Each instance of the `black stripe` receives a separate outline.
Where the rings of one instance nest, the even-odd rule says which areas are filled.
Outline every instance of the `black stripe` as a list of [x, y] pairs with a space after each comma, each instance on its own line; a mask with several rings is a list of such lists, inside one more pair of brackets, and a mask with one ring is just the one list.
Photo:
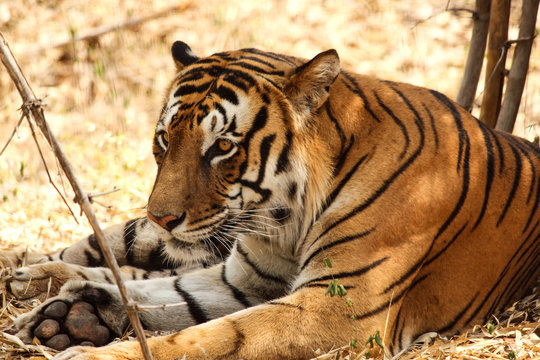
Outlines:
[[[246, 134], [244, 138], [246, 152], [249, 148], [249, 144], [255, 133], [262, 129], [266, 124], [268, 117], [268, 112], [266, 106], [262, 106], [254, 118], [252, 125], [248, 132]], [[247, 159], [246, 162], [241, 165], [247, 164]], [[240, 173], [243, 174], [243, 171]]]
[[[477, 292], [472, 298], [454, 318], [452, 321], [451, 321], [445, 326], [439, 329], [437, 332], [443, 334], [448, 331], [454, 328], [455, 325], [462, 319], [465, 314], [471, 307], [471, 306], [477, 298], [479, 294], [479, 292]], [[472, 319], [470, 319], [464, 323], [464, 325], [468, 324]]]
[[104, 278], [107, 283], [111, 284], [115, 283], [110, 277], [106, 271], [104, 271]]
[[237, 88], [245, 92], [246, 93], [248, 93], [250, 88], [250, 84], [245, 81], [241, 78], [229, 74], [222, 78], [226, 82], [230, 85], [232, 85]]
[[86, 262], [88, 267], [98, 267], [103, 264], [98, 260], [100, 259], [95, 258], [92, 253], [88, 250], [86, 250], [85, 249], [84, 254], [86, 258]]
[[264, 180], [266, 168], [266, 165], [268, 158], [269, 153], [274, 140], [275, 140], [275, 134], [271, 134], [273, 135], [268, 135], [264, 137], [260, 145], [260, 151], [259, 149], [260, 156], [259, 171], [256, 183], [260, 185]]
[[340, 173], [343, 166], [345, 162], [349, 157], [349, 152], [351, 149], [355, 141], [354, 135], [351, 135], [350, 138], [349, 143], [346, 148], [343, 149], [339, 156], [339, 160], [333, 170], [333, 176], [336, 177]]
[[503, 175], [502, 174], [504, 167], [504, 152], [502, 148], [502, 146], [498, 138], [500, 135], [498, 132], [492, 132], [494, 141], [498, 151], [499, 157], [499, 175]]
[[277, 54], [272, 52], [264, 52], [260, 50], [256, 49], [249, 48], [247, 49], [242, 49], [243, 52], [251, 53], [266, 57], [275, 60], [286, 63], [288, 64], [296, 67], [297, 66], [291, 59], [293, 58], [281, 54]]
[[146, 264], [138, 264], [136, 266], [148, 271], [153, 271], [169, 269], [173, 269], [178, 266], [177, 262], [170, 260], [165, 249], [165, 244], [163, 240], [159, 240], [158, 245], [151, 250]]
[[206, 322], [211, 319], [209, 317], [201, 307], [194, 297], [192, 297], [189, 293], [182, 289], [180, 284], [181, 278], [177, 278], [174, 283], [175, 289], [180, 296], [184, 299], [188, 306], [188, 309], [194, 321], [199, 324]]
[[437, 130], [436, 130], [434, 117], [433, 117], [431, 112], [427, 106], [423, 103], [422, 104], [430, 120], [430, 123], [434, 137], [436, 150], [438, 150], [439, 144], [439, 140]]
[[284, 72], [280, 70], [276, 70], [270, 71], [264, 69], [253, 64], [248, 63], [243, 61], [236, 61], [236, 62], [229, 64], [233, 66], [238, 66], [242, 68], [262, 74], [265, 74], [275, 76], [283, 76]]
[[435, 97], [450, 110], [454, 118], [458, 132], [460, 145], [459, 146], [459, 150], [460, 154], [457, 156], [461, 159], [462, 153], [463, 151], [463, 178], [462, 191], [458, 200], [451, 214], [450, 215], [439, 229], [434, 239], [434, 241], [438, 239], [440, 235], [444, 232], [459, 213], [464, 203], [468, 193], [469, 185], [469, 164], [470, 148], [469, 137], [463, 126], [460, 114], [452, 102], [444, 95], [433, 90], [429, 90]]
[[342, 272], [334, 274], [327, 275], [312, 279], [296, 287], [294, 290], [297, 290], [301, 288], [309, 285], [313, 283], [329, 280], [338, 279], [348, 277], [359, 276], [377, 267], [390, 258], [388, 257], [384, 257], [368, 265], [357, 270], [350, 272]]
[[529, 203], [535, 186], [536, 180], [536, 168], [530, 156], [530, 152], [524, 147], [522, 142], [518, 141], [515, 137], [505, 133], [502, 134], [506, 139], [514, 144], [520, 152], [524, 155], [528, 162], [531, 168], [531, 184], [529, 188], [529, 192], [527, 198], [527, 203]]
[[[380, 104], [386, 112], [390, 114], [392, 118], [400, 127], [405, 137], [406, 142], [405, 147], [399, 158], [403, 158], [408, 148], [410, 142], [406, 128], [402, 121], [384, 104], [376, 93], [374, 94]], [[413, 113], [417, 119], [420, 119], [420, 115], [410, 102], [399, 90], [392, 86], [392, 90], [398, 94], [398, 95], [405, 103]]]
[[289, 154], [291, 146], [292, 140], [292, 132], [289, 130], [287, 130], [285, 143], [278, 158], [278, 163], [277, 161], [276, 169], [274, 175], [277, 175], [288, 170], [290, 166], [289, 158]]
[[[496, 298], [493, 302], [488, 312], [485, 313], [488, 315], [493, 313], [500, 307], [507, 304], [509, 300], [515, 300], [515, 294], [519, 291], [525, 291], [530, 289], [524, 288], [525, 285], [535, 279], [538, 271], [538, 264], [530, 260], [537, 260], [540, 253], [540, 247], [535, 251], [529, 252], [524, 250], [522, 256], [528, 253], [529, 255], [525, 261], [518, 260], [516, 263], [519, 267], [518, 271], [511, 276], [508, 284], [505, 284], [503, 290]], [[534, 241], [538, 240], [539, 236], [538, 235]], [[529, 267], [524, 265], [529, 263]], [[505, 301], [501, 304], [502, 299]]]
[[516, 167], [514, 175], [514, 179], [512, 187], [506, 203], [504, 208], [496, 224], [497, 228], [501, 224], [515, 196], [519, 183], [521, 175], [522, 167], [521, 157], [515, 147], [511, 143], [507, 143], [514, 154]]
[[293, 183], [289, 184], [288, 193], [288, 197], [291, 201], [295, 200], [297, 192], [297, 183], [295, 182], [291, 182]]
[[359, 166], [364, 163], [368, 156], [367, 153], [356, 162], [356, 163], [345, 175], [327, 198], [324, 204], [321, 208], [319, 212], [321, 214], [329, 208], [333, 203], [341, 191], [347, 184], [358, 169]]
[[527, 230], [532, 222], [532, 220], [538, 208], [540, 201], [540, 182], [539, 180], [537, 187], [537, 188], [534, 205], [531, 211], [528, 219], [522, 231], [523, 235]]
[[238, 98], [235, 91], [225, 86], [221, 85], [212, 90], [212, 93], [216, 94], [221, 98], [225, 100], [226, 100], [234, 105], [238, 105], [239, 103]]
[[380, 119], [376, 115], [371, 108], [370, 104], [365, 94], [356, 81], [351, 75], [344, 71], [340, 71], [343, 77], [341, 78], [347, 88], [354, 93], [361, 97], [364, 103], [364, 107], [372, 117], [375, 121], [380, 122]]
[[328, 244], [323, 245], [312, 253], [304, 262], [300, 269], [301, 272], [317, 254], [318, 255], [321, 251], [325, 251], [333, 247], [364, 237], [372, 233], [375, 228], [370, 229], [365, 231], [354, 235], [346, 236], [340, 239], [334, 241]]
[[[332, 111], [330, 98], [327, 99], [329, 100], [325, 102], [326, 106], [325, 107], [326, 113], [331, 122], [334, 126], [335, 127], [337, 132], [340, 139], [340, 160], [344, 159], [343, 158], [342, 156], [344, 149], [346, 141], [347, 143], [347, 138], [344, 132], [336, 118], [333, 115]], [[336, 170], [334, 170], [334, 174], [338, 174]]]
[[305, 309], [300, 305], [295, 304], [287, 303], [276, 301], [271, 301], [266, 303], [270, 305], [282, 306], [296, 309], [302, 311]]
[[63, 249], [62, 249], [59, 255], [59, 259], [62, 260], [63, 260], [65, 253], [65, 251], [69, 248], [65, 248]]
[[283, 283], [288, 283], [288, 281], [282, 278], [272, 274], [267, 273], [267, 272], [262, 270], [254, 263], [250, 260], [246, 251], [242, 249], [241, 245], [242, 244], [237, 242], [236, 245], [236, 249], [239, 254], [242, 255], [244, 262], [248, 264], [255, 272], [258, 276], [264, 279], [269, 280], [276, 282]]
[[216, 58], [207, 57], [209, 58], [204, 58], [200, 59], [195, 62], [196, 65], [203, 64], [214, 63], [218, 63], [221, 61], [218, 59], [214, 59]]
[[221, 276], [223, 283], [230, 289], [233, 294], [234, 298], [239, 302], [246, 308], [252, 306], [252, 305], [247, 299], [244, 293], [234, 286], [227, 280], [226, 275], [226, 268], [225, 263], [222, 267]]
[[252, 190], [257, 193], [261, 196], [261, 200], [256, 203], [260, 205], [265, 202], [269, 199], [272, 194], [271, 190], [261, 188], [259, 184], [246, 180], [240, 180], [240, 184], [243, 186], [248, 187]]
[[434, 255], [432, 257], [425, 261], [424, 266], [428, 265], [434, 261], [441, 255], [456, 241], [460, 234], [461, 234], [468, 224], [468, 222], [466, 222], [458, 231], [452, 238], [449, 242], [445, 244], [445, 246]]
[[[241, 60], [251, 60], [267, 66], [273, 69], [277, 68], [272, 64], [268, 62], [254, 56], [242, 56]], [[232, 63], [232, 65], [236, 64], [237, 63]]]
[[388, 311], [390, 307], [397, 303], [406, 293], [428, 277], [429, 274], [426, 274], [421, 277], [417, 279], [408, 287], [402, 290], [398, 295], [391, 298], [374, 309], [359, 315], [354, 315], [356, 320], [362, 320], [369, 317], [373, 316], [383, 311]]
[[128, 265], [134, 265], [135, 248], [136, 232], [136, 227], [138, 219], [131, 219], [125, 223], [123, 231], [123, 238], [125, 246], [125, 257]]
[[195, 93], [201, 93], [207, 91], [210, 87], [210, 85], [214, 82], [210, 81], [209, 82], [197, 85], [182, 85], [177, 88], [174, 94], [174, 97], [179, 97]]
[[490, 133], [485, 124], [479, 121], [479, 127], [482, 133], [485, 144], [486, 150], [487, 159], [486, 178], [486, 184], [484, 192], [484, 198], [482, 207], [479, 215], [471, 231], [474, 231], [480, 223], [484, 216], [486, 211], [494, 176], [495, 159], [494, 158], [494, 150], [493, 145], [490, 138]]
[[[524, 291], [530, 290], [530, 285], [534, 283], [534, 279], [538, 277], [538, 260], [534, 263], [529, 268], [523, 267], [518, 275], [511, 279], [515, 281], [511, 288], [507, 287], [506, 303], [513, 300], [517, 300], [516, 296], [519, 291], [522, 295]], [[540, 257], [540, 248], [534, 252], [530, 254], [529, 258], [535, 260]], [[538, 235], [535, 240], [538, 241], [540, 238]], [[516, 278], [521, 280], [515, 282]], [[526, 287], [524, 286], [529, 285]]]
[[[100, 266], [105, 264], [104, 258], [103, 254], [96, 237], [95, 234], [92, 234], [88, 236], [88, 242], [91, 248], [97, 253], [97, 257], [96, 257], [92, 255], [91, 258], [91, 265], [89, 264], [90, 267], [95, 267]], [[85, 255], [86, 255], [88, 259], [88, 254], [92, 254], [88, 251], [85, 251]]]

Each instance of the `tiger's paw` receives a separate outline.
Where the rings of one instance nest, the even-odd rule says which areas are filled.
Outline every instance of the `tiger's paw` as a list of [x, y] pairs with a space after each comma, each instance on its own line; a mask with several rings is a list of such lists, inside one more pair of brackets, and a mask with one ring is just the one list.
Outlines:
[[59, 295], [16, 319], [14, 332], [24, 343], [32, 343], [34, 338], [39, 339], [42, 344], [58, 350], [62, 350], [74, 345], [101, 346], [107, 344], [117, 335], [121, 334], [128, 324], [127, 316], [123, 310], [122, 304], [117, 293], [105, 285], [88, 282], [71, 281], [64, 286]]
[[57, 295], [64, 284], [70, 280], [84, 280], [80, 266], [57, 261], [40, 264], [36, 264], [12, 270], [12, 277], [8, 282], [8, 288], [13, 295], [18, 299], [39, 298], [42, 302], [48, 297]]
[[[33, 317], [34, 321], [27, 322], [17, 334], [24, 342], [32, 342], [34, 337], [47, 346], [57, 350], [63, 350], [71, 346], [77, 345], [92, 346], [101, 346], [111, 341], [111, 332], [97, 316], [94, 306], [87, 302], [81, 301], [77, 301], [70, 305], [60, 300], [56, 300], [48, 304], [41, 309], [40, 313]], [[29, 329], [29, 324], [32, 324], [33, 330]]]

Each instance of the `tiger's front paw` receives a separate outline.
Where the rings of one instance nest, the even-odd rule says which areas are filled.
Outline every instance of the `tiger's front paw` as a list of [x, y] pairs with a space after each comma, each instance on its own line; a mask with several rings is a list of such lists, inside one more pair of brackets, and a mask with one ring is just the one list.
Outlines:
[[19, 299], [26, 299], [36, 297], [43, 301], [48, 297], [57, 295], [64, 284], [70, 280], [83, 280], [82, 267], [57, 261], [58, 262], [50, 262], [42, 264], [37, 264], [28, 266], [13, 270], [12, 277], [8, 282], [8, 287], [15, 297]]
[[94, 306], [87, 302], [81, 301], [75, 301], [72, 305], [61, 300], [57, 300], [46, 304], [37, 312], [28, 317], [17, 319], [16, 325], [19, 330], [17, 334], [22, 340], [28, 343], [32, 341], [34, 337], [40, 340], [41, 343], [56, 350], [63, 350], [71, 346], [77, 345], [94, 346], [100, 346], [104, 345], [112, 340], [111, 332], [98, 317]]
[[62, 289], [58, 296], [47, 301], [38, 307], [16, 319], [14, 324], [16, 335], [26, 343], [31, 343], [35, 337], [39, 339], [41, 343], [53, 348], [60, 350], [76, 345], [88, 345], [101, 346], [111, 341], [114, 337], [122, 334], [129, 324], [129, 320], [125, 312], [119, 295], [115, 286], [91, 282], [69, 281]]

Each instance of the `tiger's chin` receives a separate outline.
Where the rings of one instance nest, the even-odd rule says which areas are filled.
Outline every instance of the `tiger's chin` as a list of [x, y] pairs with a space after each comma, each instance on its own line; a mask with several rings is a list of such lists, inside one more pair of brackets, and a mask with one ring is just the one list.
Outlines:
[[234, 241], [223, 234], [216, 234], [212, 235], [206, 234], [205, 236], [191, 237], [188, 242], [183, 238], [178, 238], [172, 235], [165, 243], [165, 251], [170, 259], [173, 263], [196, 267], [206, 267], [223, 261], [229, 254]]

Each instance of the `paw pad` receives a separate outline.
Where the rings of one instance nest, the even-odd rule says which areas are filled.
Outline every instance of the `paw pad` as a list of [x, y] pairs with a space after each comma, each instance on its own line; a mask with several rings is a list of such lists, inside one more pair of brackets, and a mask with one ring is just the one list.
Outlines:
[[101, 324], [93, 306], [89, 303], [80, 301], [75, 303], [69, 308], [67, 304], [61, 301], [55, 301], [44, 309], [43, 314], [46, 318], [34, 330], [34, 335], [47, 346], [59, 350], [63, 350], [72, 345], [95, 346], [101, 346], [105, 344], [109, 341], [110, 333], [109, 329]]

